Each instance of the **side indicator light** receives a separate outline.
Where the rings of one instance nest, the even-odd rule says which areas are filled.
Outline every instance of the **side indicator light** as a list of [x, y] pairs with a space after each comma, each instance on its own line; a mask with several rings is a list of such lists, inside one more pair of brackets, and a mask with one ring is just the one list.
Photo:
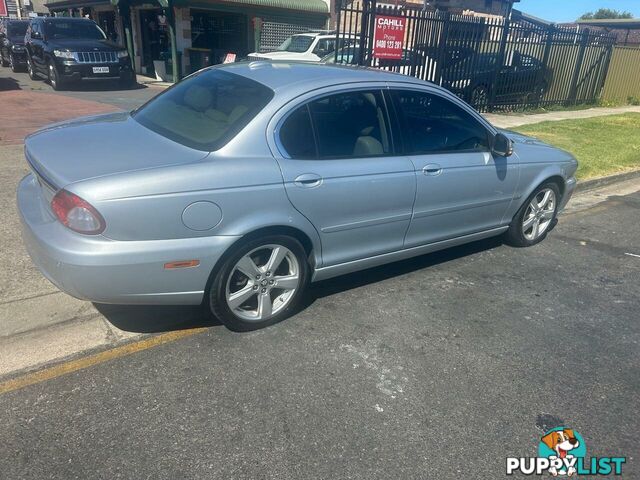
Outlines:
[[170, 262], [164, 264], [164, 269], [172, 269], [187, 268], [191, 268], [199, 266], [200, 262], [199, 260], [183, 260]]

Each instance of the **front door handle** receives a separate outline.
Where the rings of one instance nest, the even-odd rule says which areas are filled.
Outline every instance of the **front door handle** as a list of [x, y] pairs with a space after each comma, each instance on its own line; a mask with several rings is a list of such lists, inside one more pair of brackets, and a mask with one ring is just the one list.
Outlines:
[[294, 183], [297, 187], [310, 188], [315, 187], [320, 185], [322, 181], [322, 177], [316, 174], [312, 173], [308, 173], [306, 174], [302, 174], [295, 178]]
[[429, 164], [424, 166], [422, 170], [423, 174], [430, 176], [436, 176], [441, 174], [442, 172], [442, 168], [440, 165], [436, 164]]

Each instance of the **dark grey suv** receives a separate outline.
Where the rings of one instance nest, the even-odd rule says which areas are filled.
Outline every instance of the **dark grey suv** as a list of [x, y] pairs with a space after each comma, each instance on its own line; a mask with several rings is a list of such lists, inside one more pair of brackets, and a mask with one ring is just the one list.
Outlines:
[[74, 82], [85, 80], [111, 80], [118, 81], [126, 87], [135, 84], [135, 75], [126, 49], [110, 41], [96, 23], [88, 19], [66, 18], [33, 18], [25, 36], [27, 55], [27, 66], [31, 79], [35, 80], [44, 75], [56, 91]]

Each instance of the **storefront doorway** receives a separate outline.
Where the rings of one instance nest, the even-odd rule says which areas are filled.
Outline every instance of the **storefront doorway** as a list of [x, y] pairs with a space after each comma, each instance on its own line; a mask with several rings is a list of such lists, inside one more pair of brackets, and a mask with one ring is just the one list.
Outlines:
[[150, 76], [155, 76], [154, 61], [164, 60], [170, 51], [170, 45], [167, 18], [162, 9], [144, 9], [139, 11], [140, 23], [140, 29], [142, 45], [141, 65], [143, 72]]
[[192, 37], [192, 46], [196, 49], [206, 49], [211, 51], [211, 64], [221, 64], [227, 53], [233, 53], [239, 58], [244, 57], [249, 53], [248, 18], [246, 14], [214, 11], [192, 10], [191, 9], [192, 21], [191, 27]]

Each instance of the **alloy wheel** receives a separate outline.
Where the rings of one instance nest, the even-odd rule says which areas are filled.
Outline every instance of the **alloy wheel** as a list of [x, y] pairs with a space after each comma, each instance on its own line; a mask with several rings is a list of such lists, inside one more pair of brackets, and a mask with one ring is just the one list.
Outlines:
[[239, 317], [248, 321], [261, 321], [271, 318], [287, 307], [293, 298], [295, 293], [300, 286], [301, 278], [300, 266], [296, 257], [292, 251], [282, 245], [268, 244], [254, 249], [240, 258], [231, 271], [227, 280], [225, 299], [230, 310]]
[[522, 223], [522, 232], [525, 238], [530, 241], [535, 240], [544, 234], [548, 229], [555, 215], [556, 205], [556, 194], [552, 189], [548, 188], [542, 190], [532, 199], [525, 212]]

